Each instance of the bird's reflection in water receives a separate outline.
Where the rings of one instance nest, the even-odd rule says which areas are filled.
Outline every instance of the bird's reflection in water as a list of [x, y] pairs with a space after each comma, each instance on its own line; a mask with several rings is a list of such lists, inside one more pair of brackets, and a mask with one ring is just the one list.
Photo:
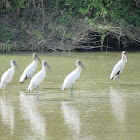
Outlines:
[[15, 115], [14, 108], [10, 101], [11, 100], [6, 100], [5, 96], [1, 97], [0, 98], [0, 104], [1, 118], [2, 123], [7, 126], [10, 130], [11, 135], [13, 135], [15, 124]]
[[64, 119], [64, 121], [68, 126], [70, 130], [71, 130], [73, 135], [73, 139], [78, 139], [80, 134], [80, 124], [81, 126], [80, 121], [79, 111], [74, 107], [68, 105], [67, 102], [61, 102], [61, 108]]
[[31, 133], [26, 134], [26, 137], [32, 138], [31, 137], [34, 139], [38, 139], [45, 140], [46, 138], [46, 126], [44, 118], [39, 114], [38, 109], [37, 102], [36, 98], [35, 98], [32, 96], [25, 95], [24, 93], [20, 92], [20, 97], [19, 95], [20, 101], [20, 108], [22, 115], [22, 117], [26, 120], [28, 120], [30, 125], [27, 125], [30, 127]]
[[116, 90], [111, 87], [110, 88], [110, 102], [113, 115], [119, 125], [119, 127], [120, 125], [123, 131], [125, 127], [126, 117], [126, 113], [125, 115], [126, 111], [126, 100], [124, 94], [118, 90]]

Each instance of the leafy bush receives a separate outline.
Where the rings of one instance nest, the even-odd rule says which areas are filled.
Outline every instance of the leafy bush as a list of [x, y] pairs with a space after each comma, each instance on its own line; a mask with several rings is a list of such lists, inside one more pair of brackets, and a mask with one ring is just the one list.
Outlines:
[[[106, 30], [106, 25], [116, 25], [120, 26], [120, 30], [127, 29], [129, 35], [132, 36], [137, 34], [130, 30], [130, 28], [134, 28], [135, 31], [140, 28], [140, 15], [139, 17], [140, 9], [140, 4], [139, 0], [116, 0], [118, 1], [110, 0], [46, 0], [2, 0], [0, 3], [0, 12], [1, 18], [4, 17], [12, 18], [13, 20], [12, 22], [5, 20], [8, 23], [6, 24], [0, 20], [0, 43], [4, 43], [8, 46], [7, 44], [19, 44], [19, 46], [23, 45], [24, 46], [29, 45], [31, 48], [35, 46], [38, 47], [41, 41], [43, 45], [47, 45], [47, 41], [54, 42], [52, 41], [57, 41], [57, 43], [64, 44], [61, 42], [72, 42], [77, 40], [77, 36], [82, 30], [90, 28], [96, 28], [100, 34], [102, 34], [101, 40], [103, 41], [105, 37], [107, 29]], [[102, 24], [102, 28], [99, 28], [99, 23]], [[17, 30], [15, 33], [15, 29]]]

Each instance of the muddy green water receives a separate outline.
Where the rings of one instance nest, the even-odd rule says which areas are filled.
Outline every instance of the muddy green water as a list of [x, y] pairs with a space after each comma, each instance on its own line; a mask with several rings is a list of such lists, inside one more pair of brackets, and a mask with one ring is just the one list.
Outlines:
[[[16, 69], [15, 74], [11, 83], [11, 93], [8, 95], [8, 85], [6, 88], [5, 96], [3, 96], [3, 92], [0, 88], [0, 139], [3, 140], [139, 140], [140, 138], [140, 53], [131, 53], [127, 52], [126, 56], [128, 61], [123, 70], [120, 77], [120, 85], [117, 85], [116, 78], [113, 82], [109, 79], [112, 69], [115, 64], [121, 57], [121, 52], [116, 52], [101, 53], [95, 52], [97, 53], [38, 53], [41, 61], [47, 60], [51, 68], [52, 72], [47, 69], [46, 77], [40, 86], [39, 93], [39, 101], [36, 97], [36, 90], [33, 90], [32, 93], [28, 93], [26, 89], [26, 82], [22, 84], [19, 83], [19, 78], [24, 70], [32, 61], [32, 53], [24, 53], [0, 55], [0, 77], [10, 66], [10, 60], [15, 59], [19, 67], [20, 71]], [[70, 92], [70, 86], [66, 91], [61, 91], [60, 88], [66, 75], [76, 68], [75, 61], [80, 59], [86, 68], [86, 72], [82, 69], [80, 77], [74, 86], [74, 97], [71, 99]], [[35, 74], [42, 68], [39, 62]]]

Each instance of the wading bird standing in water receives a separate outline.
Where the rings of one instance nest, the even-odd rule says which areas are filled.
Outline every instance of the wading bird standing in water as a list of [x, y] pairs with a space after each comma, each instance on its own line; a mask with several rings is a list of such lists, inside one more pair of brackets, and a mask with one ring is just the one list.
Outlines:
[[119, 84], [119, 78], [120, 74], [123, 69], [125, 65], [125, 61], [127, 64], [126, 52], [124, 51], [122, 51], [122, 57], [120, 61], [118, 61], [114, 67], [110, 76], [110, 80], [116, 79], [114, 78], [118, 75], [117, 83]]
[[71, 97], [73, 97], [73, 86], [75, 82], [76, 82], [80, 75], [81, 71], [81, 66], [85, 71], [85, 69], [81, 61], [79, 60], [76, 61], [77, 68], [78, 69], [76, 69], [72, 72], [65, 78], [63, 83], [61, 87], [61, 90], [64, 90], [71, 85], [72, 85], [71, 92]]
[[15, 66], [16, 66], [18, 70], [19, 70], [15, 60], [11, 60], [10, 65], [11, 63], [11, 68], [9, 69], [2, 75], [0, 84], [0, 88], [4, 89], [3, 90], [3, 95], [5, 91], [5, 86], [6, 86], [8, 82], [9, 84], [9, 94], [10, 92], [10, 83], [12, 80], [12, 78], [14, 74], [15, 70]]
[[37, 58], [40, 62], [41, 64], [41, 62], [36, 52], [35, 54], [34, 52], [33, 57], [33, 61], [24, 71], [20, 78], [20, 83], [22, 83], [27, 79], [28, 79], [27, 84], [27, 89], [28, 87], [29, 78], [31, 78], [35, 71], [37, 66]]
[[43, 81], [46, 75], [46, 68], [47, 66], [50, 71], [51, 71], [51, 70], [47, 62], [47, 61], [44, 60], [42, 63], [42, 70], [40, 71], [35, 75], [34, 76], [31, 80], [30, 84], [28, 88], [28, 91], [32, 91], [36, 86], [37, 88], [37, 92], [36, 90], [37, 96], [38, 99], [38, 91], [40, 83]]

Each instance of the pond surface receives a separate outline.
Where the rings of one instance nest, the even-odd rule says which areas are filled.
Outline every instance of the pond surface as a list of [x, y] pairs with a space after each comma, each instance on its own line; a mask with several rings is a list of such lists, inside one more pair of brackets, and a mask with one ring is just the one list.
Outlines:
[[[20, 70], [16, 69], [15, 74], [11, 83], [11, 93], [8, 95], [8, 84], [6, 88], [5, 96], [3, 96], [3, 92], [0, 88], [0, 139], [5, 140], [46, 140], [140, 140], [140, 53], [132, 53], [128, 52], [126, 54], [128, 62], [125, 66], [120, 76], [120, 85], [117, 84], [117, 78], [113, 82], [109, 79], [113, 66], [121, 59], [121, 52], [97, 52], [95, 53], [37, 53], [42, 61], [47, 60], [51, 68], [52, 72], [47, 69], [46, 77], [40, 86], [39, 93], [39, 101], [36, 97], [36, 88], [30, 93], [28, 93], [26, 88], [27, 80], [22, 84], [19, 83], [20, 76], [24, 70], [32, 61], [32, 53], [24, 53], [0, 55], [0, 77], [10, 66], [10, 60], [15, 59]], [[61, 91], [60, 88], [66, 76], [67, 75], [76, 68], [75, 62], [79, 59], [81, 60], [86, 69], [86, 72], [82, 69], [80, 77], [74, 85], [74, 97], [71, 98], [70, 90], [71, 86], [64, 91]], [[42, 67], [39, 62], [35, 73], [37, 73]]]

